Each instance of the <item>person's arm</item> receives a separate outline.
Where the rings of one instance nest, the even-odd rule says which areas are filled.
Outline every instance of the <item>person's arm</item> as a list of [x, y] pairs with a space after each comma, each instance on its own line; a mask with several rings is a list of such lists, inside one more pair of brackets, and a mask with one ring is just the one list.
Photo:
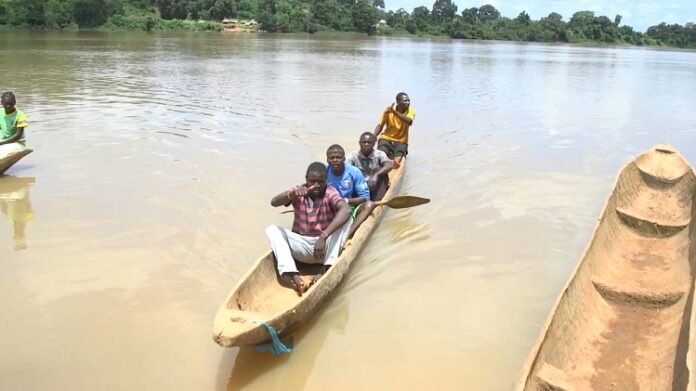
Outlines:
[[387, 158], [382, 164], [382, 166], [373, 175], [376, 180], [379, 176], [380, 176], [388, 174], [390, 170], [391, 170], [393, 165], [393, 161]]
[[13, 143], [18, 141], [22, 139], [24, 129], [23, 127], [21, 128], [17, 128], [17, 130], [14, 135], [13, 135], [7, 139], [0, 141], [0, 145], [8, 144]]
[[378, 137], [382, 131], [385, 124], [379, 123], [375, 128], [373, 133], [375, 137]]
[[330, 224], [323, 230], [315, 244], [314, 251], [315, 258], [323, 259], [325, 255], [326, 241], [329, 236], [344, 225], [350, 219], [351, 210], [350, 206], [342, 199], [338, 199], [335, 204], [337, 208], [337, 212]]
[[303, 184], [281, 193], [272, 198], [271, 202], [271, 206], [275, 207], [282, 206], [288, 206], [299, 196], [306, 196], [315, 186], [308, 187]]
[[284, 206], [289, 206], [292, 202], [294, 195], [294, 191], [292, 190], [289, 190], [282, 192], [272, 198], [271, 202], [271, 206], [275, 207]]
[[413, 118], [410, 116], [408, 116], [408, 111], [407, 109], [407, 113], [402, 113], [392, 108], [392, 112], [402, 121], [406, 123], [410, 126], [413, 122]]
[[340, 199], [336, 204], [337, 212], [330, 224], [323, 230], [323, 234], [319, 236], [324, 236], [328, 237], [342, 226], [347, 222], [349, 218], [351, 213], [351, 209], [349, 205], [344, 200]]
[[349, 204], [355, 206], [361, 204], [366, 201], [370, 201], [370, 196], [368, 184], [364, 177], [363, 177], [362, 173], [358, 172], [357, 175], [352, 175], [353, 185], [353, 195], [357, 194], [357, 196], [349, 199]]
[[347, 157], [346, 159], [346, 163], [359, 168], [359, 160], [357, 156], [357, 152], [351, 152]]
[[383, 131], [384, 127], [386, 124], [386, 116], [388, 112], [392, 107], [391, 105], [390, 107], [385, 110], [382, 114], [380, 121], [375, 128], [373, 133], [376, 138], [378, 138], [379, 134]]

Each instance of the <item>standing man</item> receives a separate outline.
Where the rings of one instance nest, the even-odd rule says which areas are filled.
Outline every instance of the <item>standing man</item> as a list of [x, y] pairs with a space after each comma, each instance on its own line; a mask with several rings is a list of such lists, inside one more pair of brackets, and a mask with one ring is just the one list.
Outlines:
[[25, 144], [24, 129], [28, 124], [25, 114], [20, 110], [15, 108], [16, 102], [16, 96], [11, 92], [6, 92], [1, 95], [0, 102], [4, 109], [0, 114], [0, 145], [8, 144], [18, 142], [23, 145]]
[[345, 151], [340, 145], [334, 144], [328, 148], [326, 153], [328, 166], [327, 171], [327, 181], [330, 186], [335, 188], [351, 207], [352, 211], [351, 216], [355, 219], [348, 233], [348, 238], [351, 238], [361, 223], [365, 221], [374, 208], [374, 204], [370, 200], [370, 194], [368, 185], [360, 170], [352, 165], [346, 164]]
[[365, 132], [360, 136], [359, 143], [359, 150], [351, 153], [347, 159], [348, 163], [359, 168], [368, 184], [372, 201], [378, 201], [382, 199], [388, 188], [388, 174], [392, 167], [392, 160], [389, 159], [384, 151], [374, 149], [376, 138], [372, 132]]
[[415, 110], [410, 107], [410, 98], [406, 93], [401, 92], [396, 95], [396, 102], [385, 109], [380, 119], [379, 123], [374, 130], [374, 134], [378, 139], [378, 148], [386, 153], [389, 158], [394, 160], [394, 167], [398, 168], [402, 159], [408, 154], [408, 137], [409, 129], [415, 118]]
[[307, 288], [299, 274], [295, 261], [325, 265], [314, 278], [312, 283], [316, 282], [335, 261], [346, 238], [350, 224], [350, 208], [335, 188], [327, 187], [327, 168], [322, 162], [315, 162], [309, 165], [306, 174], [306, 183], [282, 192], [271, 199], [271, 205], [275, 207], [293, 205], [294, 209], [294, 220], [292, 230], [275, 225], [267, 226], [266, 233], [277, 261], [278, 271], [281, 279], [292, 284], [300, 297]]

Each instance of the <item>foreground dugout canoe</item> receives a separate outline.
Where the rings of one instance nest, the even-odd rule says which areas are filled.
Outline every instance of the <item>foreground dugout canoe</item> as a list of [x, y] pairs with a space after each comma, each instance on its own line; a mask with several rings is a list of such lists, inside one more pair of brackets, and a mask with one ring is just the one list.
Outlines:
[[689, 333], [693, 331], [692, 306], [696, 232], [691, 223], [694, 212], [694, 194], [696, 186], [694, 171], [678, 152], [668, 145], [659, 145], [639, 156], [622, 169], [588, 245], [551, 311], [538, 339], [523, 367], [523, 373], [514, 390], [685, 390], [689, 381], [689, 367], [693, 368], [693, 352], [689, 353]]
[[18, 143], [12, 143], [8, 144], [0, 145], [0, 176], [6, 171], [13, 165], [25, 156], [34, 151]]
[[[270, 341], [267, 330], [257, 321], [265, 321], [276, 329], [281, 336], [286, 335], [310, 317], [327, 299], [344, 278], [353, 262], [364, 245], [383, 217], [387, 206], [378, 206], [363, 224], [359, 227], [351, 241], [349, 241], [332, 267], [325, 273], [321, 279], [300, 297], [290, 288], [280, 285], [277, 275], [274, 256], [271, 250], [260, 257], [227, 297], [216, 314], [213, 330], [213, 340], [224, 347], [256, 345]], [[386, 199], [396, 195], [407, 164], [404, 158], [399, 169], [392, 170], [389, 175], [391, 185], [384, 198]], [[317, 270], [317, 265], [309, 265], [299, 264], [300, 273], [307, 284]]]

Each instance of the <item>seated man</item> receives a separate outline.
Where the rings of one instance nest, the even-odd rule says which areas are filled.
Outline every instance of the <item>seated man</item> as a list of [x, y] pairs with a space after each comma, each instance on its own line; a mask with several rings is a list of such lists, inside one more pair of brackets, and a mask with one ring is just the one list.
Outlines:
[[277, 261], [278, 271], [282, 279], [292, 284], [300, 297], [307, 288], [299, 274], [295, 260], [305, 263], [319, 263], [325, 265], [314, 278], [312, 283], [316, 282], [337, 258], [340, 250], [347, 237], [351, 221], [350, 216], [350, 208], [335, 188], [327, 187], [327, 173], [325, 165], [319, 161], [309, 165], [306, 174], [306, 183], [292, 188], [277, 195], [271, 201], [271, 205], [275, 207], [292, 204], [294, 208], [294, 219], [292, 231], [276, 225], [267, 226], [266, 232]]
[[351, 165], [345, 163], [345, 151], [341, 146], [336, 144], [329, 147], [326, 153], [328, 166], [327, 173], [327, 179], [328, 185], [334, 187], [348, 203], [352, 208], [351, 216], [355, 219], [348, 233], [348, 238], [351, 238], [361, 223], [365, 221], [374, 208], [374, 204], [370, 200], [370, 194], [368, 185], [359, 169]]
[[376, 138], [371, 132], [365, 132], [360, 136], [359, 143], [360, 149], [350, 154], [347, 160], [348, 163], [360, 169], [368, 185], [372, 201], [377, 201], [382, 199], [388, 188], [388, 174], [392, 167], [392, 162], [383, 151], [374, 149]]

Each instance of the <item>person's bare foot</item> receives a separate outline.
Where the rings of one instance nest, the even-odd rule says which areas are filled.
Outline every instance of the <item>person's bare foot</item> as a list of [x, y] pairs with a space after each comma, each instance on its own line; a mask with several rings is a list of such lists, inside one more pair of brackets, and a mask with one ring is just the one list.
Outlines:
[[327, 272], [330, 267], [330, 265], [324, 265], [317, 274], [313, 277], [311, 282], [310, 285], [311, 286], [317, 283], [320, 278]]
[[300, 276], [298, 272], [286, 272], [281, 275], [281, 278], [292, 285], [293, 289], [297, 292], [298, 296], [302, 296], [306, 289], [304, 282]]

